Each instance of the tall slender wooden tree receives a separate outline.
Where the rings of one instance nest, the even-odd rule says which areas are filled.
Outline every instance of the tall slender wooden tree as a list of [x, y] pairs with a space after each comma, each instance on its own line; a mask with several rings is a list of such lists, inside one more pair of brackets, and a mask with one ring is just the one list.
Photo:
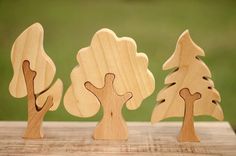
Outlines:
[[127, 139], [128, 137], [127, 127], [122, 115], [122, 106], [126, 103], [127, 108], [132, 110], [138, 108], [142, 102], [142, 100], [150, 95], [154, 91], [155, 85], [154, 77], [148, 69], [148, 57], [143, 53], [137, 53], [137, 48], [134, 40], [126, 37], [118, 38], [115, 33], [108, 29], [101, 29], [94, 35], [90, 46], [80, 50], [77, 55], [77, 60], [80, 65], [74, 68], [71, 73], [71, 79], [72, 83], [65, 95], [64, 100], [64, 104], [67, 111], [73, 115], [81, 117], [89, 117], [95, 115], [98, 111], [100, 107], [100, 103], [103, 107], [103, 118], [96, 128], [93, 135], [95, 139]]
[[154, 123], [166, 118], [173, 117], [179, 117], [184, 116], [184, 119], [181, 131], [178, 137], [178, 141], [199, 141], [194, 129], [193, 116], [204, 115], [208, 115], [213, 117], [219, 120], [223, 120], [223, 113], [219, 103], [221, 99], [218, 91], [214, 88], [214, 84], [211, 78], [211, 74], [208, 68], [205, 64], [199, 57], [205, 55], [203, 50], [194, 43], [191, 38], [188, 29], [179, 37], [176, 48], [172, 56], [165, 62], [163, 66], [163, 70], [175, 69], [174, 71], [167, 76], [165, 80], [165, 84], [168, 85], [160, 91], [157, 96], [157, 105], [154, 109], [151, 120], [153, 124]]
[[43, 28], [39, 23], [35, 23], [25, 30], [16, 40], [13, 45], [11, 53], [11, 60], [14, 72], [14, 74], [9, 86], [9, 90], [12, 96], [17, 98], [28, 97], [28, 122], [27, 127], [25, 131], [24, 138], [43, 138], [42, 126], [42, 122], [45, 114], [48, 110], [52, 111], [56, 110], [60, 102], [62, 94], [63, 86], [62, 82], [59, 78], [52, 86], [51, 84], [53, 80], [56, 70], [55, 66], [52, 60], [48, 57], [43, 48]]

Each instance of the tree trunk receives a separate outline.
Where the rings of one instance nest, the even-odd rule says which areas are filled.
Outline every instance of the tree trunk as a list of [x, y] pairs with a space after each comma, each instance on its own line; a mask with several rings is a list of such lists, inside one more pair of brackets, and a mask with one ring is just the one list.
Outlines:
[[36, 76], [36, 72], [30, 69], [30, 62], [27, 60], [25, 60], [22, 65], [23, 72], [25, 80], [27, 90], [28, 106], [28, 120], [27, 127], [24, 134], [23, 138], [34, 139], [42, 138], [43, 137], [42, 124], [43, 119], [46, 113], [50, 108], [53, 104], [53, 100], [52, 96], [49, 96], [46, 101], [42, 108], [38, 108], [38, 107], [36, 104], [36, 96], [34, 92], [34, 79]]
[[195, 133], [194, 124], [194, 101], [200, 99], [202, 94], [198, 93], [191, 94], [189, 90], [190, 89], [184, 88], [180, 90], [180, 96], [184, 99], [185, 103], [185, 107], [184, 118], [183, 124], [179, 135], [178, 137], [178, 141], [183, 142], [199, 142], [199, 139]]
[[103, 117], [101, 121], [96, 127], [93, 135], [94, 139], [115, 140], [124, 140], [128, 139], [128, 133], [127, 126], [123, 118], [122, 113], [122, 108], [125, 102], [126, 103], [131, 97], [132, 99], [132, 95], [131, 93], [127, 93], [123, 95], [118, 95], [114, 89], [113, 87], [113, 83], [115, 78], [115, 74], [109, 73], [105, 75], [105, 79], [104, 86], [103, 88], [97, 88], [94, 86], [89, 82], [85, 82], [85, 87], [97, 97], [101, 104], [103, 108]]

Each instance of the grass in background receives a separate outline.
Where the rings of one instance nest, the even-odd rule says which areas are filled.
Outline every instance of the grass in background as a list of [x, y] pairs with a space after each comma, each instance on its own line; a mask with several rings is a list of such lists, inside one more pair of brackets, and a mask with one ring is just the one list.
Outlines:
[[[119, 36], [129, 36], [136, 40], [138, 51], [147, 53], [149, 60], [149, 68], [154, 74], [156, 81], [156, 89], [154, 93], [144, 101], [140, 108], [131, 112], [124, 107], [123, 113], [126, 120], [133, 121], [149, 121], [155, 104], [155, 100], [157, 93], [164, 85], [164, 78], [170, 72], [161, 70], [162, 65], [174, 50], [178, 37], [185, 29], [189, 29], [193, 40], [201, 47], [205, 50], [206, 57], [202, 58], [211, 70], [216, 89], [221, 93], [222, 99], [221, 105], [224, 111], [226, 121], [230, 121], [231, 124], [236, 125], [236, 96], [234, 95], [236, 90], [236, 76], [235, 72], [236, 62], [236, 1], [230, 1], [160, 1], [149, 0], [143, 1], [127, 0], [113, 1], [103, 0], [98, 1], [94, 0], [82, 1], [65, 1], [61, 0], [55, 1], [49, 1], [43, 0], [39, 1], [21, 0], [16, 1], [0, 0], [0, 69], [1, 73], [0, 84], [0, 120], [27, 120], [27, 107], [26, 98], [18, 99], [11, 97], [8, 90], [8, 86], [13, 74], [12, 67], [10, 61], [10, 53], [13, 42], [22, 31], [35, 22], [40, 22], [43, 26], [45, 31], [44, 40], [44, 46], [45, 50], [57, 66], [56, 78], [61, 78], [64, 83], [64, 93], [71, 83], [69, 75], [72, 69], [78, 64], [75, 57], [79, 49], [90, 45], [92, 35], [98, 30], [105, 27], [112, 29]], [[67, 113], [63, 105], [62, 101], [59, 109], [54, 112], [50, 112], [46, 114], [46, 120], [82, 120], [84, 121], [101, 119], [102, 114], [102, 110], [94, 117], [86, 119], [75, 117]], [[207, 119], [200, 117], [199, 120]]]

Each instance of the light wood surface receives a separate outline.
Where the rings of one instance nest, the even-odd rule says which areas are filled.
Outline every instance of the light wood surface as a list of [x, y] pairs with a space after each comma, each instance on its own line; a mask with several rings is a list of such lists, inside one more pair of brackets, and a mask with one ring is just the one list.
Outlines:
[[187, 143], [181, 143], [176, 141], [176, 137], [181, 126], [182, 122], [161, 122], [152, 127], [149, 123], [135, 122], [137, 123], [127, 123], [129, 131], [129, 140], [125, 141], [113, 141], [93, 140], [91, 136], [96, 125], [94, 122], [89, 123], [87, 122], [44, 122], [43, 126], [45, 129], [45, 138], [40, 140], [25, 140], [21, 138], [27, 123], [25, 122], [0, 122], [0, 155], [41, 155], [60, 156], [64, 155], [95, 156], [150, 156], [158, 155], [163, 156], [191, 156], [195, 155], [204, 156], [236, 156], [236, 138], [235, 134], [230, 126], [227, 122], [195, 122], [195, 128], [201, 139], [201, 142]]
[[43, 119], [46, 113], [50, 108], [53, 104], [53, 100], [52, 96], [48, 96], [46, 101], [42, 107], [41, 108], [37, 107], [36, 102], [36, 96], [34, 92], [34, 80], [37, 75], [37, 73], [30, 68], [30, 62], [25, 60], [22, 65], [23, 72], [25, 79], [27, 91], [28, 103], [28, 123], [23, 137], [27, 139], [36, 139], [41, 138], [43, 137], [42, 124]]
[[210, 71], [203, 61], [198, 57], [205, 55], [203, 50], [194, 43], [191, 38], [188, 29], [179, 37], [176, 48], [172, 56], [165, 62], [163, 66], [163, 70], [175, 69], [165, 78], [165, 83], [167, 86], [160, 91], [157, 96], [157, 104], [153, 111], [152, 118], [152, 124], [166, 118], [173, 117], [180, 117], [184, 116], [185, 107], [185, 103], [183, 99], [179, 95], [180, 90], [184, 88], [188, 88], [192, 94], [197, 92], [201, 94], [201, 98], [194, 102], [194, 109], [193, 113], [195, 116], [202, 115], [208, 115], [213, 117], [219, 120], [223, 120], [224, 117], [223, 112], [219, 104], [221, 99], [218, 91], [214, 88], [214, 84], [211, 79], [211, 75]]
[[178, 137], [178, 141], [185, 142], [198, 142], [199, 140], [199, 139], [195, 132], [194, 125], [193, 115], [194, 103], [195, 101], [200, 99], [201, 98], [201, 94], [197, 92], [198, 93], [191, 94], [188, 88], [184, 88], [180, 90], [180, 96], [182, 97], [185, 102], [185, 108], [184, 119], [180, 133]]
[[43, 28], [39, 23], [35, 23], [25, 30], [16, 40], [13, 45], [11, 53], [11, 60], [14, 72], [13, 77], [10, 83], [9, 88], [11, 95], [17, 98], [23, 97], [27, 95], [28, 99], [28, 124], [23, 137], [26, 138], [43, 138], [42, 126], [42, 122], [45, 115], [48, 110], [56, 110], [60, 103], [61, 97], [62, 97], [63, 87], [62, 81], [59, 79], [51, 86], [52, 81], [54, 77], [56, 70], [55, 66], [51, 59], [48, 57], [43, 48]]
[[52, 83], [56, 70], [55, 66], [53, 62], [47, 55], [44, 50], [43, 45], [43, 30], [42, 26], [38, 23], [35, 23], [25, 30], [15, 41], [12, 48], [11, 55], [11, 60], [14, 74], [9, 86], [9, 90], [12, 96], [19, 98], [27, 96], [27, 92], [23, 74], [22, 69], [22, 64], [24, 60], [28, 60], [30, 61], [31, 69], [37, 72], [37, 76], [34, 81], [35, 83], [35, 94], [37, 94], [48, 88], [51, 83]]
[[55, 111], [59, 106], [61, 101], [63, 90], [63, 83], [61, 79], [57, 79], [57, 80], [52, 86], [42, 93], [38, 95], [37, 100], [36, 98], [36, 103], [38, 107], [42, 107], [47, 99], [49, 95], [53, 97], [53, 106], [48, 110], [51, 111]]
[[85, 88], [84, 83], [87, 81], [91, 82], [95, 87], [102, 88], [104, 85], [104, 80], [105, 74], [110, 73], [114, 73], [116, 77], [114, 84], [114, 88], [119, 95], [125, 94], [127, 92], [132, 92], [133, 96], [126, 104], [127, 108], [132, 110], [138, 108], [142, 102], [144, 98], [148, 97], [154, 90], [155, 86], [155, 82], [154, 78], [152, 74], [148, 69], [148, 60], [147, 56], [143, 53], [138, 53], [135, 41], [133, 39], [126, 37], [118, 38], [115, 33], [108, 29], [100, 29], [93, 37], [90, 46], [85, 48], [80, 49], [77, 55], [77, 60], [79, 64], [72, 71], [70, 76], [72, 83], [65, 95], [64, 100], [64, 104], [67, 111], [71, 114], [76, 116], [85, 117], [89, 117], [95, 115], [98, 111], [100, 107], [99, 100], [90, 92]]
[[122, 115], [122, 110], [123, 104], [125, 104], [131, 97], [132, 99], [132, 93], [129, 92], [123, 95], [118, 95], [114, 89], [113, 85], [115, 77], [115, 75], [111, 73], [109, 73], [105, 75], [104, 85], [103, 88], [98, 88], [94, 86], [91, 82], [87, 82], [85, 83], [85, 87], [97, 97], [103, 107], [103, 117], [101, 121], [99, 122], [94, 131], [93, 137], [96, 139], [115, 140], [127, 140], [128, 138], [128, 130], [124, 119]]

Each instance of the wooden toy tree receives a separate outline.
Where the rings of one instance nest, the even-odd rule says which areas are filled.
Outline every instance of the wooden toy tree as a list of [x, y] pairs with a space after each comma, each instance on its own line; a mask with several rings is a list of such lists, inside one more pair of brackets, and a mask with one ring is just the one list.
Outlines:
[[56, 70], [55, 66], [51, 59], [47, 56], [43, 48], [43, 28], [39, 23], [35, 23], [24, 31], [16, 40], [13, 45], [11, 53], [11, 60], [14, 72], [14, 74], [9, 86], [9, 90], [12, 96], [19, 98], [25, 97], [27, 94], [28, 100], [28, 124], [23, 138], [42, 138], [43, 136], [42, 127], [41, 129], [43, 119], [45, 114], [48, 110], [52, 111], [56, 110], [60, 103], [63, 87], [62, 81], [59, 78], [51, 87], [50, 84], [52, 83]]
[[137, 53], [137, 48], [134, 40], [126, 37], [118, 38], [115, 33], [108, 29], [102, 29], [94, 35], [90, 46], [80, 50], [77, 55], [77, 60], [80, 65], [74, 68], [71, 73], [71, 79], [72, 83], [65, 94], [64, 101], [65, 108], [70, 114], [81, 117], [89, 117], [94, 115], [99, 111], [100, 103], [103, 107], [103, 117], [101, 121], [95, 129], [93, 137], [96, 139], [127, 139], [128, 136], [127, 127], [122, 116], [122, 107], [125, 102], [127, 107], [127, 108], [131, 110], [137, 109], [141, 104], [143, 99], [147, 97], [154, 91], [155, 83], [153, 75], [148, 69], [148, 57], [143, 53]]
[[204, 51], [193, 42], [187, 29], [179, 38], [177, 43], [176, 48], [172, 56], [165, 62], [163, 66], [163, 70], [166, 70], [176, 68], [173, 72], [166, 77], [165, 82], [167, 86], [160, 91], [157, 96], [157, 101], [158, 105], [154, 109], [151, 120], [153, 124], [154, 123], [166, 118], [173, 117], [179, 117], [184, 116], [184, 119], [181, 131], [178, 137], [178, 141], [199, 141], [194, 129], [193, 116], [204, 115], [208, 115], [213, 117], [219, 120], [223, 120], [223, 113], [221, 108], [219, 104], [220, 100], [220, 96], [218, 92], [214, 87], [214, 83], [211, 79], [211, 74], [208, 68], [204, 63], [198, 56], [205, 56]]

